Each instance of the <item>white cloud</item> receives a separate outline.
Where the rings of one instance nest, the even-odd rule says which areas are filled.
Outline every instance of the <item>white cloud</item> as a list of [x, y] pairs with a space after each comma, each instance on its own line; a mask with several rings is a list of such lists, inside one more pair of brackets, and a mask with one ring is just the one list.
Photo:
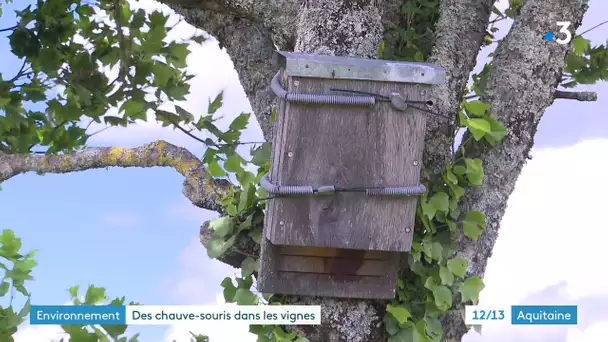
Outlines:
[[168, 210], [168, 215], [172, 217], [184, 220], [189, 220], [194, 219], [200, 222], [206, 221], [218, 216], [217, 212], [202, 209], [193, 205], [190, 201], [185, 198], [181, 198], [179, 201], [172, 203]]
[[[201, 246], [199, 241], [192, 241], [182, 253], [180, 260], [180, 268], [178, 277], [172, 279], [170, 292], [177, 303], [184, 305], [222, 305], [226, 304], [224, 300], [220, 283], [226, 277], [232, 278], [236, 275], [240, 275], [240, 271], [224, 264], [216, 260], [212, 260], [207, 257], [205, 249]], [[208, 335], [213, 342], [252, 341], [256, 340], [255, 336], [248, 333], [248, 326], [236, 324], [232, 322], [195, 322], [181, 324], [169, 327], [165, 336], [166, 342], [179, 341], [189, 341], [190, 332]]]
[[[202, 321], [204, 322], [184, 323], [179, 325], [175, 325], [168, 328], [165, 337], [165, 342], [181, 341], [189, 341], [192, 335], [190, 333], [207, 335], [212, 342], [231, 342], [235, 341], [244, 342], [252, 342], [256, 341], [257, 336], [253, 335], [248, 332], [249, 328], [247, 324], [238, 324], [233, 321], [227, 322], [218, 322]], [[214, 302], [209, 303], [205, 305], [225, 305], [222, 294], [217, 294]]]
[[132, 228], [137, 226], [140, 222], [140, 218], [136, 215], [132, 213], [107, 213], [103, 215], [102, 220], [105, 224], [111, 227], [120, 228]]
[[166, 283], [161, 284], [162, 292], [168, 293], [173, 304], [188, 305], [203, 305], [215, 301], [215, 295], [222, 290], [220, 283], [226, 277], [231, 277], [240, 273], [240, 271], [218, 261], [209, 258], [204, 247], [203, 247], [198, 239], [193, 239], [181, 253], [179, 265], [174, 274], [168, 277]]
[[[533, 150], [533, 158], [524, 168], [509, 202], [496, 245], [489, 261], [485, 278], [486, 287], [480, 295], [480, 305], [547, 304], [559, 305], [566, 301], [579, 305], [579, 328], [571, 328], [567, 336], [586, 336], [592, 340], [607, 325], [592, 320], [604, 320], [608, 318], [590, 314], [584, 315], [581, 311], [594, 311], [600, 300], [608, 301], [608, 289], [605, 285], [608, 275], [600, 273], [600, 263], [604, 258], [605, 242], [608, 237], [608, 224], [597, 215], [605, 211], [605, 195], [608, 191], [608, 184], [604, 180], [608, 166], [608, 139], [585, 141], [567, 148]], [[488, 341], [525, 341], [524, 335], [531, 341], [543, 341], [558, 342], [564, 341], [565, 327], [515, 327], [507, 324], [502, 326], [484, 327], [482, 337], [471, 331], [463, 341], [467, 342]], [[557, 332], [562, 339], [544, 339]], [[584, 333], [581, 325], [588, 326]], [[568, 342], [579, 341], [570, 337]]]
[[567, 340], [566, 342], [605, 342], [608, 338], [608, 322], [601, 322], [593, 325], [587, 329], [583, 331], [576, 329], [571, 329], [568, 331]]
[[26, 324], [21, 326], [17, 332], [13, 336], [15, 342], [41, 342], [58, 341], [62, 338], [66, 338], [67, 335], [60, 326], [56, 325], [32, 325]]

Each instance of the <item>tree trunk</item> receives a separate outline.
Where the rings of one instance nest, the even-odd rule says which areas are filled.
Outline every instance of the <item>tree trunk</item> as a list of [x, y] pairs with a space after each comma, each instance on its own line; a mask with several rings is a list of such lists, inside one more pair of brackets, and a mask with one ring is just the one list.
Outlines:
[[[507, 137], [493, 148], [478, 142], [466, 144], [467, 157], [477, 157], [483, 162], [486, 177], [482, 186], [468, 190], [460, 204], [462, 211], [481, 210], [486, 214], [487, 228], [478, 242], [468, 239], [458, 230], [452, 236], [456, 254], [468, 260], [467, 276], [482, 276], [495, 243], [506, 204], [532, 147], [536, 130], [543, 113], [556, 97], [565, 97], [556, 91], [570, 46], [543, 40], [543, 33], [557, 31], [557, 21], [570, 21], [572, 33], [577, 29], [587, 8], [588, 0], [526, 0], [520, 9], [507, 36], [500, 41], [492, 60], [481, 100], [489, 104], [492, 112], [507, 128]], [[388, 28], [400, 27], [403, 18], [399, 10], [402, 0], [305, 0], [298, 2], [291, 0], [163, 0], [190, 23], [213, 34], [230, 54], [266, 139], [272, 139], [272, 129], [269, 113], [276, 100], [270, 89], [270, 80], [276, 72], [271, 64], [274, 49], [331, 55], [376, 58], [379, 44], [383, 39], [390, 44], [395, 42], [395, 35]], [[493, 2], [489, 0], [441, 0], [431, 61], [446, 70], [446, 83], [434, 88], [435, 110], [441, 115], [427, 117], [424, 159], [425, 172], [423, 178], [432, 179], [443, 171], [452, 158], [456, 118], [465, 88], [486, 33]], [[211, 177], [200, 160], [186, 150], [161, 141], [132, 149], [95, 148], [60, 156], [12, 155], [0, 152], [0, 183], [25, 171], [62, 173], [113, 166], [132, 167], [168, 166], [174, 168], [185, 177], [184, 194], [198, 207], [222, 212], [216, 200], [229, 189], [229, 183]], [[386, 303], [382, 301], [291, 296], [287, 300], [292, 303], [322, 305], [322, 325], [302, 327], [311, 342], [382, 342], [387, 338], [382, 322]], [[459, 341], [468, 330], [463, 319], [464, 302], [455, 294], [452, 307], [442, 318], [444, 338]], [[259, 255], [259, 246], [249, 238], [243, 237], [234, 244], [238, 250], [230, 250], [219, 259], [235, 267], [240, 267], [244, 252], [248, 255]], [[204, 223], [201, 229], [201, 241], [209, 238], [209, 229]]]
[[[493, 149], [472, 145], [468, 150], [483, 160], [487, 178], [483, 186], [468, 192], [462, 203], [464, 211], [474, 209], [484, 211], [487, 217], [487, 231], [476, 244], [460, 235], [456, 237], [457, 253], [469, 261], [468, 275], [483, 275], [494, 245], [507, 200], [521, 171], [533, 142], [533, 137], [542, 114], [553, 101], [553, 94], [569, 47], [541, 40], [544, 32], [554, 30], [556, 21], [571, 21], [573, 31], [577, 28], [587, 8], [587, 0], [528, 0], [521, 9], [508, 36], [500, 43], [493, 61], [483, 100], [491, 105], [492, 111], [506, 126], [508, 133], [505, 141]], [[213, 34], [229, 52], [266, 138], [271, 138], [272, 131], [267, 114], [275, 102], [269, 88], [270, 80], [276, 71], [271, 64], [271, 55], [275, 47], [300, 52], [331, 55], [376, 58], [380, 41], [386, 36], [385, 28], [399, 26], [399, 1], [339, 0], [303, 0], [299, 5], [293, 1], [282, 1], [274, 5], [272, 1], [245, 2], [241, 4], [222, 0], [211, 1], [203, 5], [192, 1], [166, 0], [167, 4], [183, 15], [188, 22]], [[440, 4], [440, 17], [436, 25], [436, 39], [431, 61], [446, 68], [446, 83], [435, 88], [436, 111], [453, 119], [428, 118], [424, 162], [427, 178], [440, 173], [451, 159], [456, 115], [469, 75], [475, 66], [477, 56], [488, 26], [493, 0], [442, 0]], [[288, 302], [300, 304], [322, 304], [323, 326], [301, 327], [312, 342], [367, 342], [386, 341], [387, 337], [382, 322], [386, 302], [382, 301], [326, 298], [290, 297]], [[464, 304], [455, 296], [455, 306], [442, 319], [445, 337], [459, 341], [468, 330], [464, 324], [462, 310]], [[238, 261], [222, 260], [238, 267]]]

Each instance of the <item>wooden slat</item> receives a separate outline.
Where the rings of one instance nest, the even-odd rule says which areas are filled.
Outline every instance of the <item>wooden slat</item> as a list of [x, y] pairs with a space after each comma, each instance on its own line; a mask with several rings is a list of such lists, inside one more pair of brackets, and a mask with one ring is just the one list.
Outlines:
[[[425, 129], [425, 114], [412, 108], [402, 112], [394, 111], [388, 103], [378, 103], [372, 108], [288, 103], [283, 105], [277, 113], [277, 135], [274, 140], [271, 174], [272, 181], [281, 185], [323, 185], [332, 184], [338, 187], [388, 186], [418, 185]], [[335, 195], [310, 197], [278, 198], [269, 200], [265, 232], [270, 241], [277, 245], [311, 246], [337, 248], [389, 251], [410, 251], [417, 198], [413, 197], [392, 198], [388, 197], [371, 197], [358, 193], [340, 193]], [[363, 81], [327, 80], [304, 78], [289, 78], [289, 91], [330, 94], [329, 88], [340, 88], [388, 95], [393, 92], [405, 94], [409, 101], [427, 100], [420, 94], [427, 86]], [[294, 81], [299, 81], [299, 86], [294, 88]]]
[[392, 252], [376, 251], [353, 250], [329, 248], [311, 247], [289, 246], [277, 246], [279, 254], [283, 255], [306, 256], [313, 256], [335, 258], [345, 258], [369, 260], [384, 260], [388, 258], [392, 255]]
[[370, 260], [339, 258], [333, 258], [309, 256], [301, 256], [279, 255], [277, 262], [277, 271], [303, 273], [312, 273], [323, 274], [372, 276], [382, 276], [386, 275], [385, 265], [390, 262], [386, 260]]
[[281, 260], [284, 256], [279, 254], [279, 247], [270, 243], [267, 239], [263, 238], [261, 243], [260, 267], [257, 285], [257, 289], [263, 293], [277, 293], [293, 295], [345, 298], [380, 299], [394, 299], [400, 253], [390, 253], [391, 257], [383, 262], [383, 276], [358, 276], [300, 273], [279, 271]]

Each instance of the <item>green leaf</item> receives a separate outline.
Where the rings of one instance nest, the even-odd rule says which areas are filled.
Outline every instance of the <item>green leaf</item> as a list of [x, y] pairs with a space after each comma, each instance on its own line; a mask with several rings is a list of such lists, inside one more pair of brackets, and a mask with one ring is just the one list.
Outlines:
[[4, 280], [0, 286], [0, 297], [2, 297], [7, 294], [10, 288], [10, 283]]
[[456, 185], [458, 184], [458, 179], [454, 173], [452, 171], [451, 167], [450, 167], [446, 170], [445, 177], [446, 182]]
[[438, 211], [446, 212], [449, 208], [449, 197], [447, 193], [441, 192], [437, 192], [439, 193], [434, 194], [429, 201], [429, 203], [433, 205], [436, 209]]
[[69, 288], [69, 292], [71, 299], [77, 298], [78, 293], [79, 289], [79, 285], [77, 285]]
[[251, 163], [258, 166], [262, 166], [268, 162], [270, 162], [269, 161], [271, 157], [271, 143], [268, 143], [268, 142], [263, 144], [254, 150], [252, 158]]
[[572, 44], [574, 52], [574, 53], [579, 54], [584, 54], [587, 50], [591, 48], [591, 41], [582, 37], [583, 36], [577, 36], [572, 40]]
[[400, 324], [401, 324], [405, 323], [408, 319], [412, 317], [409, 311], [405, 307], [401, 306], [395, 306], [391, 304], [387, 304], [386, 311], [390, 313], [396, 318], [399, 323]]
[[245, 278], [251, 275], [259, 270], [259, 262], [251, 257], [246, 257], [241, 264], [241, 267], [242, 277]]
[[130, 100], [125, 101], [121, 107], [121, 111], [124, 111], [126, 117], [133, 119], [146, 119], [145, 107], [142, 101], [137, 100], [133, 99], [128, 99]]
[[87, 290], [86, 294], [85, 295], [85, 304], [90, 305], [98, 304], [105, 300], [106, 300], [106, 294], [105, 296], [106, 289], [102, 287], [97, 287], [93, 285], [90, 285]]
[[481, 278], [477, 276], [473, 276], [466, 279], [461, 283], [459, 287], [459, 291], [462, 297], [462, 301], [465, 302], [471, 300], [475, 305], [478, 301], [480, 292], [485, 286]]
[[[249, 182], [239, 182], [244, 186], [239, 199], [238, 208], [239, 213], [246, 210], [246, 209], [251, 207], [254, 203], [256, 192], [255, 185]], [[251, 221], [249, 222], [246, 228], [248, 229], [252, 227]]]
[[489, 122], [484, 119], [480, 118], [473, 119], [467, 119], [467, 126], [476, 141], [481, 140], [486, 134], [491, 132], [491, 127]]
[[484, 213], [480, 211], [474, 211], [469, 212], [465, 217], [463, 221], [463, 233], [472, 240], [476, 241], [483, 232], [486, 227], [486, 218]]
[[229, 127], [232, 130], [241, 130], [246, 128], [248, 124], [250, 116], [250, 114], [246, 113], [242, 113], [236, 117], [232, 122]]
[[254, 293], [247, 289], [242, 288], [238, 288], [235, 293], [234, 300], [238, 305], [256, 305], [258, 302], [258, 298]]
[[402, 327], [401, 327], [397, 333], [389, 337], [387, 342], [413, 342], [414, 333], [415, 329], [412, 325], [406, 325]]
[[385, 314], [383, 320], [386, 331], [391, 335], [393, 335], [397, 333], [400, 329], [400, 325], [399, 323], [393, 314]]
[[448, 287], [441, 285], [433, 287], [432, 291], [436, 306], [441, 310], [444, 311], [448, 310], [452, 304], [452, 293]]
[[11, 101], [11, 99], [9, 98], [4, 98], [0, 97], [0, 109], [4, 108], [5, 106], [6, 105], [10, 103]]
[[205, 243], [205, 248], [206, 246], [208, 256], [213, 259], [217, 258], [225, 253], [229, 248], [233, 246], [237, 235], [232, 235], [229, 239], [225, 240], [222, 238], [217, 238], [213, 237]]
[[464, 277], [468, 263], [467, 262], [464, 258], [460, 257], [456, 257], [456, 258], [448, 260], [447, 264], [447, 268], [455, 275], [459, 277]]
[[413, 342], [432, 342], [429, 338], [426, 333], [426, 322], [423, 320], [421, 320], [416, 323], [415, 329], [413, 329]]
[[441, 212], [447, 212], [449, 208], [449, 195], [443, 192], [438, 192], [431, 197], [428, 201], [421, 201], [421, 206], [424, 214], [430, 219], [432, 219], [438, 211]]
[[482, 185], [484, 177], [482, 162], [481, 160], [476, 158], [474, 159], [469, 158], [465, 158], [466, 172], [467, 177], [471, 184], [476, 185]]
[[492, 116], [488, 116], [486, 120], [489, 122], [491, 130], [490, 132], [485, 134], [484, 137], [491, 145], [493, 145], [502, 140], [507, 134], [507, 132], [503, 124], [499, 121], [498, 121], [496, 117]]
[[269, 117], [270, 122], [275, 123], [276, 121], [276, 107], [272, 107], [271, 111], [270, 118]]
[[227, 174], [222, 167], [218, 164], [217, 160], [212, 160], [212, 161], [208, 163], [207, 170], [211, 176], [215, 177], [219, 177], [226, 176]]
[[241, 160], [240, 156], [239, 156], [235, 154], [229, 156], [224, 163], [224, 169], [229, 172], [236, 172], [244, 170], [241, 164]]
[[467, 122], [468, 126], [484, 133], [488, 133], [491, 132], [491, 128], [490, 124], [486, 119], [482, 118], [474, 118], [472, 119], [468, 119]]
[[166, 64], [159, 61], [155, 61], [152, 65], [152, 71], [154, 78], [153, 85], [163, 88], [166, 86], [170, 79], [176, 75], [175, 69], [174, 69]]
[[209, 102], [207, 113], [208, 111], [208, 114], [213, 114], [222, 106], [223, 96], [223, 91], [219, 93], [214, 100]]
[[226, 277], [221, 283], [220, 285], [224, 288], [223, 292], [224, 298], [227, 303], [231, 303], [234, 302], [234, 299], [237, 289], [234, 285], [231, 279], [232, 278]]
[[280, 342], [292, 341], [297, 335], [296, 331], [292, 331], [288, 333], [281, 328], [281, 327], [278, 326], [274, 328], [273, 333], [274, 337]]
[[18, 316], [24, 318], [28, 315], [29, 315], [31, 308], [31, 303], [29, 297], [28, 299], [21, 310], [19, 311]]
[[209, 228], [213, 230], [213, 237], [223, 238], [233, 233], [234, 225], [234, 219], [230, 217], [218, 217], [220, 218], [215, 218], [209, 221]]
[[253, 229], [249, 231], [248, 236], [253, 239], [252, 240], [258, 244], [262, 243], [261, 242], [262, 233], [262, 229]]
[[426, 333], [431, 337], [437, 338], [437, 339], [442, 335], [443, 331], [442, 329], [440, 320], [436, 318], [426, 316], [424, 320], [426, 324]]
[[305, 337], [299, 337], [294, 341], [297, 342], [310, 342], [309, 339], [308, 339]]
[[453, 168], [453, 172], [458, 175], [462, 175], [466, 174], [466, 167], [461, 165], [455, 165]]
[[433, 242], [429, 241], [425, 241], [422, 246], [422, 249], [426, 256], [433, 260], [440, 260], [442, 257], [443, 248], [439, 242]]
[[186, 68], [186, 59], [189, 53], [188, 44], [184, 43], [178, 43], [172, 42], [169, 46], [169, 56], [168, 61], [172, 62], [173, 65], [178, 68]]
[[385, 42], [384, 40], [381, 40], [378, 49], [378, 58], [380, 59], [384, 58]]
[[465, 109], [466, 109], [468, 113], [479, 116], [483, 116], [488, 108], [490, 107], [490, 105], [486, 103], [482, 102], [478, 100], [473, 100], [475, 101], [470, 101], [465, 103]]
[[194, 115], [182, 107], [181, 106], [175, 105], [175, 106], [177, 113], [182, 120], [187, 123], [194, 121]]
[[0, 236], [0, 244], [1, 242], [0, 250], [0, 254], [5, 257], [11, 260], [16, 256], [21, 247], [21, 240], [15, 236], [14, 232], [9, 229], [5, 229]]
[[447, 267], [441, 266], [439, 271], [439, 275], [441, 279], [441, 284], [450, 286], [453, 284], [454, 280], [454, 275]]

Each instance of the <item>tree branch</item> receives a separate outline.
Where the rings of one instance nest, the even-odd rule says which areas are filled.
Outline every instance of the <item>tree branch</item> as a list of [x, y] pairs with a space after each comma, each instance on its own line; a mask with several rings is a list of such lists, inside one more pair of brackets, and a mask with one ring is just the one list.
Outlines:
[[598, 97], [596, 92], [573, 92], [557, 90], [554, 93], [554, 99], [565, 99], [583, 101], [597, 101]]
[[[199, 22], [203, 25], [194, 25], [203, 29], [213, 31], [213, 26], [220, 24], [221, 27], [228, 28], [233, 19], [246, 20], [270, 33], [275, 44], [282, 46], [286, 44], [293, 46], [295, 30], [293, 28], [293, 24], [298, 12], [298, 1], [290, 0], [265, 0], [257, 1], [211, 0], [207, 1], [187, 0], [164, 0], [165, 3], [181, 14], [185, 11], [196, 11], [205, 12], [204, 16], [212, 20], [208, 22]], [[217, 18], [230, 19], [222, 23], [218, 22]], [[186, 18], [189, 23], [191, 21]], [[255, 42], [247, 42], [250, 44]]]
[[475, 67], [478, 54], [489, 24], [493, 0], [474, 0], [458, 1], [442, 0], [440, 4], [440, 15], [436, 28], [436, 42], [429, 62], [438, 64], [446, 70], [446, 81], [441, 85], [434, 87], [430, 95], [435, 103], [434, 110], [438, 113], [453, 119], [449, 120], [438, 117], [427, 117], [426, 123], [425, 148], [424, 154], [425, 178], [434, 178], [444, 170], [446, 165], [451, 161], [453, 144], [456, 131], [456, 115], [470, 74]]
[[[246, 234], [239, 234], [235, 240], [234, 244], [231, 248], [218, 258], [218, 260], [235, 268], [240, 268], [243, 261], [247, 256], [259, 257], [260, 249], [260, 245], [257, 243]], [[213, 234], [213, 230], [209, 228], [209, 221], [205, 221], [200, 228], [200, 240], [202, 244], [204, 244], [211, 239], [211, 235]]]
[[[276, 72], [272, 63], [275, 46], [271, 31], [248, 19], [210, 12], [194, 8], [186, 8], [175, 5], [168, 4], [178, 13], [182, 15], [188, 23], [205, 30], [212, 35], [220, 42], [220, 46], [224, 46], [231, 57], [245, 92], [251, 104], [254, 113], [267, 141], [272, 139], [272, 124], [270, 120], [271, 111], [276, 102], [276, 97], [270, 88], [271, 79]], [[289, 45], [277, 45], [281, 48], [291, 49]]]
[[34, 172], [41, 174], [48, 173], [66, 173], [111, 167], [172, 167], [186, 178], [183, 184], [183, 193], [193, 204], [201, 208], [222, 212], [222, 208], [216, 202], [227, 193], [230, 184], [226, 181], [214, 179], [209, 175], [201, 161], [184, 148], [178, 147], [163, 141], [158, 141], [131, 149], [111, 147], [88, 148], [84, 150], [62, 155], [36, 155], [30, 154], [16, 155], [0, 152], [0, 183], [20, 174]]
[[[485, 93], [481, 97], [481, 101], [489, 103], [491, 113], [496, 114], [506, 127], [508, 134], [500, 144], [492, 148], [479, 142], [466, 145], [467, 156], [481, 159], [484, 167], [485, 177], [483, 185], [467, 191], [461, 203], [462, 213], [472, 210], [479, 210], [485, 213], [487, 225], [485, 232], [478, 241], [473, 241], [463, 235], [461, 231], [455, 232], [456, 254], [468, 260], [467, 276], [483, 276], [497, 238], [501, 220], [506, 209], [507, 201], [513, 190], [533, 144], [538, 124], [544, 111], [553, 101], [553, 93], [561, 77], [565, 59], [570, 47], [541, 41], [543, 33], [552, 29], [557, 21], [571, 21], [574, 30], [578, 27], [587, 8], [588, 0], [552, 0], [534, 1], [530, 0], [525, 2], [509, 33], [499, 44], [492, 62]], [[459, 341], [468, 330], [464, 324], [463, 305], [460, 301], [460, 296], [454, 296], [455, 308], [460, 306], [460, 310], [454, 310], [443, 317], [444, 326], [447, 337]]]

